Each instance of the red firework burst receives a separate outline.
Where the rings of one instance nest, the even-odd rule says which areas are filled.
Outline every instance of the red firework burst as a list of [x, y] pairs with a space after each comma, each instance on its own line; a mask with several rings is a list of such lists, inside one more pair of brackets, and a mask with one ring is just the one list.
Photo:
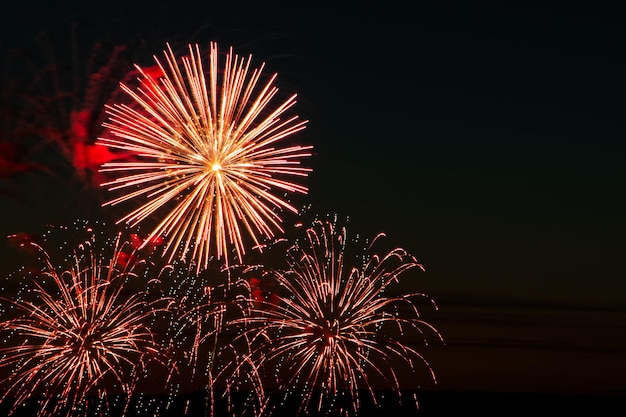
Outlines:
[[401, 395], [401, 374], [411, 373], [414, 377], [421, 363], [434, 382], [436, 377], [425, 359], [412, 344], [409, 337], [417, 335], [427, 345], [430, 335], [442, 342], [441, 334], [420, 316], [418, 299], [426, 300], [436, 308], [434, 301], [420, 293], [392, 295], [388, 292], [400, 275], [413, 268], [422, 268], [415, 258], [402, 249], [397, 248], [381, 255], [373, 252], [371, 248], [358, 259], [359, 264], [349, 265], [346, 253], [346, 229], [337, 231], [332, 223], [316, 222], [307, 232], [306, 242], [291, 247], [287, 253], [289, 268], [284, 271], [262, 268], [256, 272], [263, 274], [261, 281], [275, 282], [278, 286], [270, 302], [254, 296], [249, 302], [257, 307], [253, 308], [249, 317], [233, 321], [230, 325], [240, 325], [244, 328], [240, 337], [245, 338], [253, 349], [248, 359], [259, 368], [274, 369], [279, 389], [304, 393], [299, 412], [310, 411], [314, 402], [317, 415], [333, 407], [332, 403], [340, 394], [347, 393], [352, 411], [356, 413], [360, 406], [359, 391], [368, 391], [374, 403], [378, 405], [376, 391], [381, 385]]
[[11, 373], [0, 382], [4, 392], [0, 398], [2, 402], [12, 401], [11, 414], [25, 403], [36, 401], [39, 416], [87, 414], [90, 409], [107, 407], [109, 393], [130, 396], [134, 389], [138, 372], [150, 359], [160, 357], [160, 348], [147, 322], [157, 313], [165, 310], [164, 299], [150, 301], [142, 290], [129, 296], [124, 293], [125, 284], [136, 275], [133, 270], [139, 263], [120, 262], [125, 246], [118, 235], [114, 245], [113, 255], [107, 260], [95, 247], [95, 237], [88, 241], [75, 250], [68, 269], [61, 271], [54, 267], [49, 255], [40, 245], [30, 242], [43, 255], [44, 269], [32, 283], [26, 283], [15, 299], [1, 298], [12, 306], [14, 316], [0, 323], [0, 330], [6, 337], [6, 344], [1, 349], [0, 369]]

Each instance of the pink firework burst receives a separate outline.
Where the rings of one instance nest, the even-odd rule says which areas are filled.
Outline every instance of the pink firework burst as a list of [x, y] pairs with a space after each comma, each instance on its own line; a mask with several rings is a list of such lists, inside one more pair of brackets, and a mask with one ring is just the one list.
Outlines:
[[74, 251], [68, 269], [62, 270], [55, 267], [48, 253], [40, 245], [30, 242], [43, 256], [44, 269], [32, 283], [26, 283], [14, 299], [1, 298], [11, 306], [11, 317], [0, 322], [0, 331], [6, 336], [5, 343], [0, 350], [0, 370], [9, 374], [0, 381], [3, 390], [1, 402], [12, 402], [11, 414], [23, 405], [36, 403], [38, 416], [69, 415], [87, 414], [95, 408], [102, 412], [108, 407], [110, 394], [120, 395], [129, 398], [135, 387], [138, 376], [143, 367], [153, 359], [160, 360], [160, 348], [148, 324], [154, 315], [166, 310], [165, 299], [150, 300], [144, 291], [133, 291], [131, 295], [126, 294], [125, 287], [129, 279], [136, 278], [134, 270], [140, 261], [130, 262], [124, 255], [125, 246], [118, 235], [114, 243], [113, 255], [108, 259], [97, 249], [95, 237], [87, 241]]
[[[334, 223], [318, 221], [306, 231], [306, 241], [294, 244], [287, 252], [288, 269], [282, 270], [261, 268], [256, 273], [261, 274], [260, 283], [275, 284], [272, 294], [253, 297], [250, 302], [256, 306], [247, 318], [232, 321], [231, 325], [240, 325], [243, 329], [241, 335], [253, 347], [248, 360], [259, 368], [273, 371], [280, 390], [296, 392], [303, 396], [299, 412], [357, 413], [360, 406], [360, 391], [368, 392], [374, 404], [378, 405], [377, 389], [391, 390], [401, 396], [402, 382], [408, 373], [413, 381], [420, 367], [436, 383], [434, 371], [413, 344], [427, 344], [433, 335], [438, 342], [443, 341], [440, 333], [420, 316], [418, 300], [426, 301], [429, 306], [437, 308], [431, 299], [420, 293], [392, 294], [392, 286], [398, 283], [399, 276], [409, 270], [422, 267], [415, 258], [399, 247], [383, 254], [374, 253], [372, 245], [383, 235], [378, 236], [361, 255], [350, 260], [346, 251], [346, 229], [336, 230]], [[335, 410], [336, 400], [346, 395], [351, 405], [341, 410]]]
[[306, 123], [295, 116], [284, 118], [285, 114], [296, 102], [295, 94], [274, 106], [278, 90], [274, 84], [275, 74], [266, 82], [261, 82], [263, 66], [251, 70], [251, 57], [244, 59], [233, 53], [232, 49], [227, 53], [224, 65], [220, 65], [217, 44], [211, 43], [208, 63], [197, 45], [189, 45], [188, 55], [178, 59], [169, 46], [164, 53], [164, 63], [155, 57], [157, 67], [151, 67], [150, 71], [137, 67], [141, 75], [138, 88], [122, 87], [134, 101], [133, 105], [120, 104], [107, 107], [111, 119], [105, 124], [108, 134], [97, 142], [107, 147], [135, 154], [137, 158], [132, 161], [105, 163], [102, 170], [115, 178], [103, 185], [121, 194], [105, 204], [112, 205], [129, 202], [141, 204], [118, 221], [136, 225], [152, 217], [158, 220], [149, 238], [165, 235], [168, 239], [164, 251], [171, 261], [178, 254], [184, 260], [189, 252], [199, 271], [206, 268], [212, 256], [228, 263], [228, 253], [233, 247], [240, 260], [245, 251], [245, 240], [250, 238], [254, 247], [263, 238], [282, 232], [280, 210], [298, 211], [279, 193], [306, 193], [308, 188], [291, 181], [296, 178], [307, 176], [310, 170], [301, 166], [301, 159], [310, 156], [310, 146], [284, 145], [285, 140], [304, 128]]

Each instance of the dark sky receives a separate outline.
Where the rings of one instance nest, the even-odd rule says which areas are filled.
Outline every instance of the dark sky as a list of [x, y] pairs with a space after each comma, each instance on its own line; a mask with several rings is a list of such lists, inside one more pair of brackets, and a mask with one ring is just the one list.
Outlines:
[[[559, 7], [449, 1], [417, 6], [387, 1], [368, 7], [365, 2], [344, 3], [284, 4], [280, 2], [200, 6], [182, 1], [130, 7], [110, 2], [64, 6], [48, 3], [33, 8], [30, 3], [16, 4], [16, 11], [3, 15], [2, 46], [28, 48], [36, 32], [64, 33], [73, 21], [92, 38], [108, 30], [149, 38], [154, 46], [170, 35], [175, 42], [218, 40], [267, 63], [269, 70], [278, 72], [281, 84], [299, 94], [298, 111], [310, 123], [300, 139], [315, 146], [309, 195], [301, 200], [320, 212], [350, 216], [349, 231], [369, 235], [384, 231], [391, 240], [417, 256], [427, 268], [414, 286], [439, 301], [440, 312], [432, 318], [448, 345], [427, 351], [442, 390], [571, 393], [626, 392], [626, 283], [624, 269], [626, 150], [626, 35], [620, 12], [591, 5]], [[30, 223], [7, 218], [3, 231]], [[161, 46], [147, 54], [161, 54]]]

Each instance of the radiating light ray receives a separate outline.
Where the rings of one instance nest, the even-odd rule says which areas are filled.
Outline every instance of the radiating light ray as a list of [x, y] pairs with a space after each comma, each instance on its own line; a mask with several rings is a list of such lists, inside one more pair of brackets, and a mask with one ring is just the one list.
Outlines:
[[44, 268], [34, 282], [25, 284], [19, 296], [13, 299], [1, 298], [13, 307], [15, 316], [0, 322], [0, 332], [6, 336], [5, 345], [0, 348], [0, 369], [11, 373], [0, 382], [3, 391], [0, 402], [12, 402], [11, 414], [23, 404], [34, 401], [38, 403], [38, 416], [43, 417], [58, 415], [87, 415], [92, 408], [107, 409], [109, 393], [130, 397], [136, 386], [138, 374], [151, 359], [160, 360], [161, 350], [148, 323], [158, 313], [166, 310], [167, 299], [150, 300], [143, 291], [127, 294], [125, 288], [129, 281], [137, 278], [135, 271], [139, 261], [126, 257], [128, 248], [119, 235], [114, 243], [112, 256], [107, 258], [98, 246], [94, 236], [74, 251], [67, 269], [55, 267], [49, 253], [41, 246], [33, 242], [27, 243], [37, 249], [43, 258]]
[[246, 250], [245, 240], [250, 239], [257, 247], [262, 238], [271, 238], [278, 232], [282, 232], [280, 210], [298, 211], [285, 199], [277, 196], [277, 192], [306, 193], [307, 188], [291, 180], [307, 176], [310, 170], [301, 166], [301, 159], [311, 156], [310, 146], [282, 146], [285, 140], [305, 128], [306, 121], [300, 121], [297, 116], [282, 119], [296, 102], [295, 94], [276, 106], [272, 104], [277, 97], [278, 88], [274, 86], [275, 74], [265, 84], [261, 84], [263, 65], [251, 71], [251, 57], [244, 59], [229, 50], [222, 68], [219, 63], [217, 44], [211, 43], [207, 71], [198, 45], [189, 45], [188, 55], [179, 60], [168, 45], [164, 63], [154, 57], [162, 75], [156, 78], [137, 67], [142, 76], [137, 89], [121, 86], [135, 103], [135, 108], [120, 103], [107, 108], [111, 119], [104, 125], [110, 134], [99, 139], [98, 143], [138, 155], [137, 161], [104, 163], [102, 170], [116, 178], [102, 185], [122, 194], [106, 203], [112, 205], [134, 201], [140, 205], [118, 221], [136, 225], [150, 218], [160, 219], [149, 237], [168, 236], [164, 252], [172, 261], [174, 257], [191, 258], [196, 264], [197, 272], [206, 268], [212, 256], [229, 263], [228, 252], [234, 249], [240, 261]]
[[360, 391], [367, 391], [374, 404], [378, 404], [376, 391], [383, 386], [401, 396], [403, 378], [408, 371], [415, 379], [421, 366], [436, 383], [435, 374], [422, 354], [407, 342], [407, 336], [416, 336], [427, 345], [432, 335], [438, 341], [443, 341], [440, 333], [420, 316], [418, 300], [426, 300], [429, 305], [436, 307], [433, 301], [421, 293], [389, 295], [389, 287], [397, 283], [400, 275], [413, 268], [423, 268], [417, 260], [400, 247], [383, 254], [373, 253], [373, 247], [368, 248], [356, 264], [346, 256], [346, 229], [336, 230], [333, 223], [318, 221], [306, 231], [306, 241], [293, 245], [287, 252], [288, 269], [280, 270], [260, 266], [256, 272], [261, 275], [259, 282], [273, 281], [278, 285], [272, 299], [251, 300], [253, 307], [248, 317], [232, 321], [230, 325], [243, 327], [241, 335], [252, 348], [247, 360], [266, 370], [276, 369], [274, 376], [281, 391], [299, 392], [302, 397], [299, 412], [329, 413], [335, 398], [342, 392], [347, 392], [351, 402], [351, 412], [357, 414], [360, 404]]

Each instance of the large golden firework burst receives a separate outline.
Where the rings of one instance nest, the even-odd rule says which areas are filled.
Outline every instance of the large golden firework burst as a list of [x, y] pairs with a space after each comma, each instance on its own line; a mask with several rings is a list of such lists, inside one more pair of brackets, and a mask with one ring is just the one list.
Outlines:
[[98, 138], [102, 145], [136, 154], [135, 160], [105, 163], [102, 170], [116, 177], [103, 185], [123, 193], [104, 204], [113, 205], [131, 200], [143, 202], [119, 220], [134, 226], [153, 216], [159, 220], [146, 241], [162, 236], [169, 237], [163, 253], [171, 260], [176, 256], [194, 261], [198, 272], [207, 267], [212, 256], [228, 263], [228, 252], [233, 248], [240, 259], [245, 252], [245, 240], [251, 238], [251, 244], [258, 245], [263, 237], [272, 237], [281, 230], [280, 210], [298, 211], [278, 193], [306, 193], [308, 188], [290, 181], [295, 177], [306, 177], [311, 170], [301, 166], [301, 159], [310, 156], [311, 146], [282, 146], [284, 140], [305, 127], [306, 122], [295, 116], [285, 118], [285, 114], [296, 102], [296, 94], [274, 106], [278, 90], [274, 83], [276, 74], [261, 82], [263, 66], [251, 70], [251, 56], [245, 59], [233, 53], [232, 47], [227, 54], [224, 66], [220, 67], [217, 43], [211, 42], [207, 71], [198, 45], [189, 45], [188, 55], [178, 59], [168, 44], [163, 63], [155, 56], [156, 66], [144, 69], [137, 67], [141, 75], [137, 89], [122, 85], [132, 100], [132, 105], [118, 104], [107, 107], [110, 118], [104, 125], [108, 130], [107, 137]]

